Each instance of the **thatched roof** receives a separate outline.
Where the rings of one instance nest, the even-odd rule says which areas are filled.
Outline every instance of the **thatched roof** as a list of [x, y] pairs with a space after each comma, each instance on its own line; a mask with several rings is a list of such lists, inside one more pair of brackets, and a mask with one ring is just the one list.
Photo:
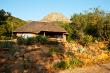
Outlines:
[[43, 27], [41, 30], [41, 31], [45, 31], [58, 32], [66, 32], [66, 30], [58, 25], [57, 23], [53, 22], [44, 22], [47, 24], [44, 26]]
[[21, 33], [19, 32], [24, 33], [29, 33], [27, 32], [34, 33], [38, 33], [42, 31], [54, 32], [58, 32], [67, 33], [67, 31], [63, 28], [59, 26], [56, 22], [34, 22], [36, 21], [32, 22], [19, 28], [14, 31], [16, 33]]

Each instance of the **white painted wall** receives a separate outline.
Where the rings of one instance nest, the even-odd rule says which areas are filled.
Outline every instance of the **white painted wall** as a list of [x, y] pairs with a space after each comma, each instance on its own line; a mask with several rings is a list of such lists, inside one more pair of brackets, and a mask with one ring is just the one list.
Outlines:
[[17, 37], [21, 37], [25, 38], [34, 37], [36, 36], [36, 34], [28, 33], [17, 33]]

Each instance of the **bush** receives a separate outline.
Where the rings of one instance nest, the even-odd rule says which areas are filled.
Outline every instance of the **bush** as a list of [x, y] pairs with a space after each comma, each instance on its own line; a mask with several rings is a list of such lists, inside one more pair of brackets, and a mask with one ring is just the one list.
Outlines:
[[25, 45], [29, 45], [34, 43], [35, 42], [35, 38], [31, 37], [27, 38], [19, 37], [17, 39], [17, 43], [20, 45], [24, 44]]
[[17, 38], [17, 42], [20, 46], [22, 44], [26, 45], [30, 45], [36, 43], [42, 43], [43, 44], [48, 42], [48, 38], [44, 36], [38, 35], [40, 36], [26, 38], [20, 37]]
[[55, 68], [60, 69], [68, 69], [70, 65], [69, 64], [67, 61], [63, 60], [59, 62], [58, 62], [55, 64], [54, 65]]
[[10, 49], [13, 48], [15, 43], [11, 41], [4, 41], [0, 42], [0, 48], [6, 48]]
[[78, 59], [75, 57], [71, 59], [70, 62], [71, 67], [73, 67], [83, 65], [83, 62]]
[[67, 60], [61, 60], [61, 61], [54, 64], [54, 67], [57, 69], [63, 69], [74, 68], [74, 67], [83, 65], [84, 63], [75, 57], [73, 58], [71, 58]]
[[90, 35], [86, 35], [82, 38], [81, 43], [83, 45], [87, 45], [93, 41], [93, 37]]
[[30, 45], [35, 43], [35, 38], [31, 37], [25, 39], [25, 43], [26, 45]]
[[77, 38], [75, 38], [76, 36], [70, 33], [69, 33], [67, 37], [67, 41], [69, 42]]
[[43, 44], [48, 42], [48, 38], [46, 36], [38, 35], [40, 36], [36, 36], [35, 40], [36, 42], [41, 43]]

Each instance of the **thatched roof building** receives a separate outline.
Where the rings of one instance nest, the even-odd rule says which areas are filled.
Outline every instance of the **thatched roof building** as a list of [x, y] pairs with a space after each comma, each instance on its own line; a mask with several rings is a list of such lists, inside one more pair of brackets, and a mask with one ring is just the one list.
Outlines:
[[67, 33], [67, 31], [63, 28], [59, 26], [56, 22], [38, 22], [34, 21], [30, 23], [19, 28], [14, 31], [14, 33], [33, 33], [37, 34], [43, 31], [52, 32], [58, 32]]
[[52, 39], [58, 40], [59, 40], [59, 39], [64, 41], [65, 40], [66, 40], [67, 31], [63, 28], [60, 26], [59, 26], [57, 22], [38, 22], [34, 21], [32, 22], [17, 29], [13, 32], [17, 37], [20, 37], [21, 36], [25, 38], [30, 37], [35, 37], [37, 35], [42, 35], [50, 37], [48, 38], [50, 39], [54, 40]]

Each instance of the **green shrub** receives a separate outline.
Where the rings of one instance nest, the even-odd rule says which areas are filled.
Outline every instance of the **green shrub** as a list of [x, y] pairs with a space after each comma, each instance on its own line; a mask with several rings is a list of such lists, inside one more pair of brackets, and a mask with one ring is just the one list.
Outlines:
[[73, 67], [83, 65], [83, 62], [78, 59], [75, 57], [71, 59], [70, 62], [70, 66]]
[[83, 45], [87, 45], [93, 41], [93, 37], [90, 35], [86, 35], [82, 38], [81, 43]]
[[36, 36], [35, 41], [38, 43], [42, 43], [43, 44], [48, 42], [48, 38], [46, 36], [38, 35], [40, 36]]
[[27, 38], [19, 37], [17, 39], [17, 43], [20, 45], [24, 44], [25, 45], [31, 45], [31, 44], [35, 43], [35, 38], [31, 37]]
[[48, 42], [48, 38], [44, 36], [38, 35], [40, 36], [26, 38], [20, 37], [17, 38], [17, 42], [20, 46], [20, 44], [29, 45], [36, 43], [42, 43], [43, 44]]
[[69, 57], [71, 58], [68, 60], [61, 60], [61, 61], [56, 63], [52, 66], [54, 66], [54, 68], [59, 69], [64, 69], [73, 68], [78, 66], [82, 66], [84, 63], [75, 57], [73, 58]]
[[15, 43], [11, 41], [4, 41], [0, 42], [0, 48], [8, 48], [9, 49], [14, 47]]
[[67, 37], [67, 41], [69, 42], [75, 39], [76, 39], [74, 34], [69, 33]]
[[101, 41], [103, 39], [100, 37], [93, 37], [93, 42], [97, 41]]
[[26, 45], [30, 45], [35, 43], [35, 38], [34, 37], [30, 37], [25, 39], [25, 43]]
[[70, 65], [69, 64], [67, 61], [63, 60], [54, 64], [54, 68], [59, 69], [68, 69]]

